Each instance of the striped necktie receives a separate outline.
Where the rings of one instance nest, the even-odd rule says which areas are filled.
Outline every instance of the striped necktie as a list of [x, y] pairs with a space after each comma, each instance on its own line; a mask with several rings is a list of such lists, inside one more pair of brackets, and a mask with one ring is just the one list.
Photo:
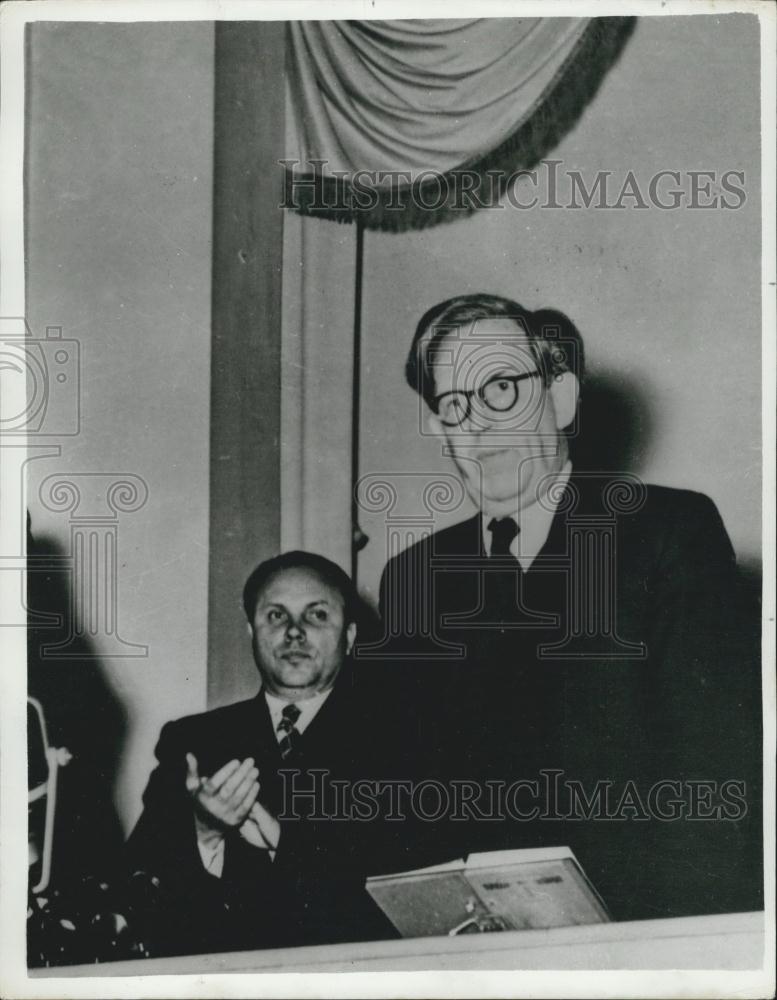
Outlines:
[[282, 759], [287, 759], [297, 745], [300, 734], [295, 725], [301, 713], [299, 708], [295, 703], [290, 703], [283, 708], [282, 717], [277, 727], [277, 732], [283, 734], [278, 743]]

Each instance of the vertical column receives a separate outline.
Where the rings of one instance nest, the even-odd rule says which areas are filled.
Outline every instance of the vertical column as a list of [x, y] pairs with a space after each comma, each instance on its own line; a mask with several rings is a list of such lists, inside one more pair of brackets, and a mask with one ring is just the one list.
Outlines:
[[357, 490], [360, 474], [360, 443], [362, 339], [362, 297], [364, 254], [364, 228], [362, 219], [359, 215], [356, 223], [355, 283], [353, 331], [352, 376], [351, 454], [351, 531], [350, 572], [352, 580], [358, 585], [358, 554], [368, 541], [359, 524], [359, 504], [357, 496]]
[[211, 405], [209, 607], [208, 640], [208, 702], [212, 707], [254, 693], [257, 680], [245, 631], [240, 599], [243, 580], [256, 562], [278, 552], [280, 541], [280, 372], [282, 248], [282, 171], [277, 162], [283, 155], [285, 26], [283, 22], [221, 22], [216, 25]]
[[308, 217], [287, 210], [284, 217], [284, 254], [282, 339], [281, 504], [281, 548], [303, 548], [323, 554], [349, 571], [351, 554], [351, 496], [352, 369], [356, 227]]

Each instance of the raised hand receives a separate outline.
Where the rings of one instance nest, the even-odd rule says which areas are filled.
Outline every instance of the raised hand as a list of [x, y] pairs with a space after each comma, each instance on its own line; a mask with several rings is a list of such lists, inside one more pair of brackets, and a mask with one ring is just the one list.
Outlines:
[[186, 788], [191, 798], [198, 818], [212, 828], [219, 830], [240, 827], [246, 819], [259, 794], [258, 771], [252, 758], [247, 758], [243, 761], [231, 760], [209, 778], [200, 778], [197, 759], [192, 753], [186, 753], [187, 767]]

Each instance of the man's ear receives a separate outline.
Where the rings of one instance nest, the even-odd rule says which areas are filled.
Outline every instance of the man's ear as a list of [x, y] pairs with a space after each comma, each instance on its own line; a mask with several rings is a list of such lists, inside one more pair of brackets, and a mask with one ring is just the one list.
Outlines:
[[246, 622], [246, 626], [248, 634], [251, 638], [253, 635], [253, 630], [252, 626], [250, 622]]
[[556, 429], [561, 430], [569, 426], [575, 418], [579, 396], [579, 380], [574, 373], [568, 371], [554, 377], [549, 390], [554, 406]]
[[356, 638], [357, 630], [356, 623], [352, 622], [348, 624], [346, 631], [346, 655], [350, 654]]

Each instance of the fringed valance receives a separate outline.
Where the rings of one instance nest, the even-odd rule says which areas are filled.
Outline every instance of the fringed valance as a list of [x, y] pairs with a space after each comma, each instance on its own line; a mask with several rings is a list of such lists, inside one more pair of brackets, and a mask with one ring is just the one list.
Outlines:
[[286, 204], [302, 212], [343, 221], [360, 218], [367, 227], [394, 230], [425, 227], [496, 203], [517, 171], [533, 168], [575, 123], [619, 53], [633, 26], [634, 18], [493, 18], [472, 20], [302, 21], [290, 22], [287, 68], [287, 147]]

